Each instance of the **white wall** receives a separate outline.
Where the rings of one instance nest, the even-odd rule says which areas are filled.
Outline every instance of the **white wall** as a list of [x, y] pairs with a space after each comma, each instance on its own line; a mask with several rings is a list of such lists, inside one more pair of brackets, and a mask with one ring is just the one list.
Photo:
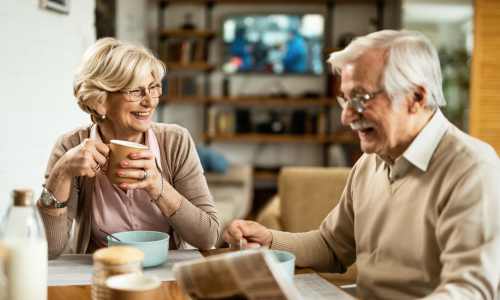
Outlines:
[[34, 189], [36, 197], [40, 193], [44, 172], [49, 154], [57, 136], [89, 121], [88, 116], [79, 109], [72, 95], [72, 86], [73, 74], [85, 49], [95, 41], [94, 13], [95, 1], [70, 1], [71, 9], [70, 14], [61, 14], [39, 8], [37, 0], [4, 0], [0, 6], [0, 39], [2, 43], [0, 50], [0, 65], [3, 69], [0, 73], [0, 101], [3, 113], [0, 119], [0, 126], [3, 130], [3, 140], [0, 144], [0, 219], [10, 201], [10, 192], [17, 187], [29, 187]]

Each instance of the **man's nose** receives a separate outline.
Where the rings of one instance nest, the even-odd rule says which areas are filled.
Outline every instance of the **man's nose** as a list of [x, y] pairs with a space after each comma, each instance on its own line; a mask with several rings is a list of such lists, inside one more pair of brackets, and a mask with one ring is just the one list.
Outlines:
[[356, 121], [359, 119], [360, 119], [360, 115], [351, 107], [349, 106], [345, 106], [347, 107], [343, 108], [341, 116], [341, 121], [344, 126], [347, 126]]

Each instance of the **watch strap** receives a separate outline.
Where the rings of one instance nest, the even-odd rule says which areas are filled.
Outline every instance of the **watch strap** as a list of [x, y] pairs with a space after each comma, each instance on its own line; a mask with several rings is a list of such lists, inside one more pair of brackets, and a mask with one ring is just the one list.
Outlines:
[[46, 206], [54, 208], [63, 208], [67, 206], [67, 203], [58, 201], [52, 193], [44, 186], [43, 187], [42, 193], [41, 197], [45, 200], [42, 200], [42, 204], [43, 204]]

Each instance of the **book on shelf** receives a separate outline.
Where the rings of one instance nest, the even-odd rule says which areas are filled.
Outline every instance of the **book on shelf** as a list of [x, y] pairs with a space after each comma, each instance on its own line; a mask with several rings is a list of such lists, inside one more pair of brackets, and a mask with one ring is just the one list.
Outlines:
[[219, 111], [216, 116], [216, 132], [219, 134], [227, 135], [228, 134], [234, 134], [235, 130], [235, 117], [233, 113], [229, 111]]
[[172, 62], [180, 62], [181, 58], [181, 54], [182, 44], [180, 40], [173, 40], [166, 43], [165, 50], [166, 48], [166, 52], [163, 57], [163, 58], [167, 63]]
[[179, 62], [182, 64], [188, 64], [193, 61], [192, 60], [193, 46], [193, 42], [189, 40], [183, 40], [181, 44], [180, 54], [180, 58]]
[[177, 76], [171, 75], [166, 81], [166, 87], [163, 89], [166, 90], [166, 95], [170, 98], [197, 97], [201, 96], [196, 77], [194, 76]]
[[167, 63], [177, 63], [185, 65], [195, 62], [206, 62], [207, 58], [206, 52], [206, 42], [201, 39], [186, 39], [182, 40], [178, 39], [173, 39], [166, 42], [166, 49], [162, 53], [162, 57]]
[[317, 115], [317, 129], [316, 133], [321, 136], [326, 135], [327, 127], [327, 121], [326, 112], [322, 111]]

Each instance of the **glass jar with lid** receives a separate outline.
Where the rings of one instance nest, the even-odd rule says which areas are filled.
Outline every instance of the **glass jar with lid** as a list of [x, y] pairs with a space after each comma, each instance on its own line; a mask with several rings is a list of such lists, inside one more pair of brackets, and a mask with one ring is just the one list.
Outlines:
[[109, 300], [109, 292], [105, 285], [105, 282], [108, 277], [121, 274], [132, 273], [142, 273], [142, 264], [144, 257], [143, 252], [135, 248], [128, 246], [111, 246], [113, 247], [104, 248], [97, 250], [93, 255], [93, 272], [91, 294], [91, 300]]

